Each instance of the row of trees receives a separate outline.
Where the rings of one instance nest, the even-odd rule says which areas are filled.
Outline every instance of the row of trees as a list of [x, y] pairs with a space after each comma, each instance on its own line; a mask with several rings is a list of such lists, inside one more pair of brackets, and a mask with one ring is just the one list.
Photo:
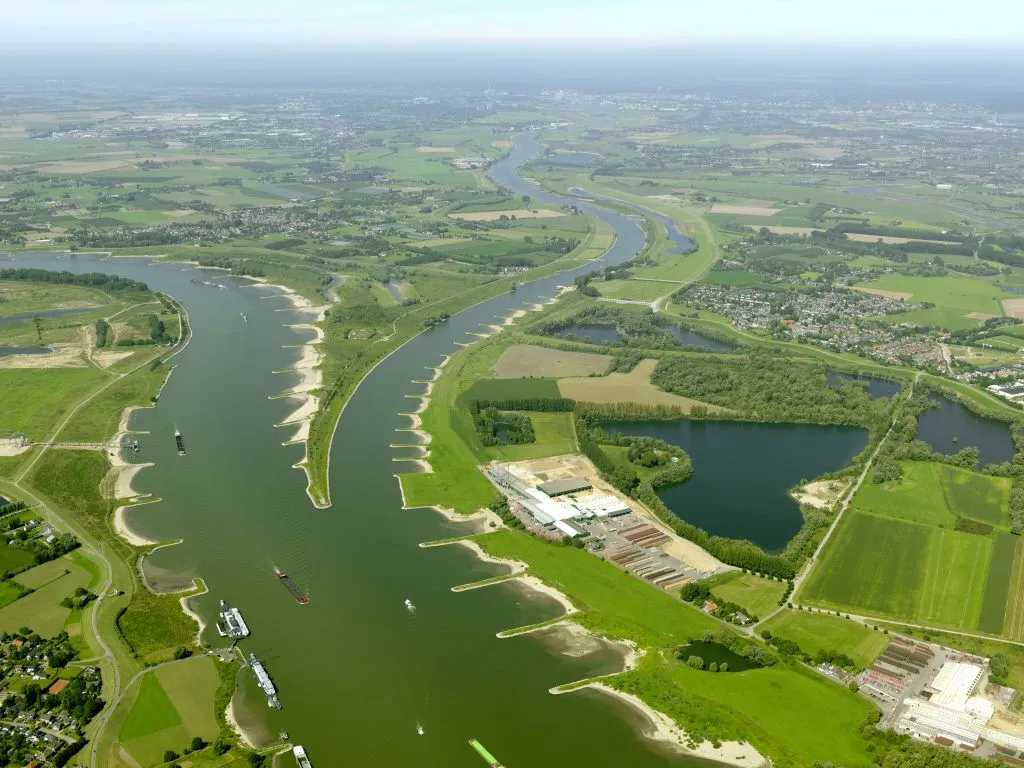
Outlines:
[[148, 292], [148, 286], [144, 283], [127, 278], [97, 272], [78, 274], [65, 271], [55, 271], [31, 268], [0, 269], [0, 280], [41, 282], [73, 285], [97, 288], [107, 291], [129, 291]]
[[889, 420], [889, 404], [885, 398], [873, 398], [864, 387], [849, 381], [830, 387], [826, 376], [828, 368], [820, 364], [800, 362], [759, 351], [751, 351], [747, 356], [667, 358], [661, 359], [651, 377], [651, 382], [666, 391], [730, 409], [734, 417], [750, 421], [855, 425], [883, 431]]

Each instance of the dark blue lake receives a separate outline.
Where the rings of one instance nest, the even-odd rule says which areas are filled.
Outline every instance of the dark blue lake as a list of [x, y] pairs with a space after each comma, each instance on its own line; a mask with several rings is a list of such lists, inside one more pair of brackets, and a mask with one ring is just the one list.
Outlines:
[[[563, 338], [574, 336], [598, 344], [617, 344], [623, 340], [615, 326], [596, 324], [583, 324], [563, 329], [557, 333]], [[663, 328], [672, 333], [681, 345], [696, 347], [712, 351], [729, 352], [737, 348], [707, 337], [688, 329], [683, 329], [673, 325], [667, 325]]]
[[827, 373], [828, 386], [837, 387], [842, 381], [851, 381], [866, 384], [868, 393], [875, 397], [892, 397], [901, 391], [902, 386], [899, 382], [862, 375], [856, 375], [839, 372], [831, 371]]
[[782, 549], [802, 526], [803, 518], [798, 505], [788, 492], [796, 484], [848, 466], [867, 444], [868, 430], [850, 427], [721, 421], [682, 420], [677, 422], [622, 422], [601, 424], [605, 431], [630, 435], [655, 437], [685, 449], [693, 461], [693, 475], [687, 482], [660, 490], [659, 496], [674, 514], [714, 535], [751, 540], [769, 552]]
[[952, 455], [969, 446], [977, 447], [980, 452], [980, 466], [1011, 460], [1016, 451], [1009, 427], [1005, 422], [979, 416], [957, 402], [941, 396], [931, 396], [938, 405], [923, 412], [918, 418], [917, 437], [929, 443], [935, 451], [947, 455]]

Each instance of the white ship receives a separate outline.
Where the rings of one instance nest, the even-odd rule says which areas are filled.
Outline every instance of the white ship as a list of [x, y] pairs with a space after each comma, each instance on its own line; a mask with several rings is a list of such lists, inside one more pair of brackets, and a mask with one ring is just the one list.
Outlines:
[[219, 618], [216, 624], [218, 632], [222, 637], [229, 637], [236, 640], [249, 636], [250, 632], [238, 609], [229, 606], [223, 599], [220, 603], [220, 609]]
[[276, 689], [269, 676], [262, 664], [255, 654], [250, 654], [249, 662], [258, 683], [260, 687], [264, 692], [267, 698], [269, 706], [276, 709], [280, 709], [281, 705], [276, 695]]
[[293, 747], [293, 754], [296, 760], [296, 762], [299, 768], [312, 768], [312, 765], [308, 757], [304, 748], [300, 745]]

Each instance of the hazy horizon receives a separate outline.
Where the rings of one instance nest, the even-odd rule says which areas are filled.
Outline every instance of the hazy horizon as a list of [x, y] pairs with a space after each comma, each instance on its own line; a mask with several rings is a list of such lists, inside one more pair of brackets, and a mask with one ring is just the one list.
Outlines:
[[4, 10], [5, 44], [67, 45], [86, 40], [91, 44], [166, 44], [214, 42], [221, 44], [412, 44], [448, 41], [485, 42], [504, 41], [682, 43], [721, 41], [858, 42], [917, 42], [1018, 43], [1024, 24], [1024, 4], [997, 0], [974, 0], [967, 9], [960, 0], [860, 0], [855, 8], [816, 0], [724, 0], [711, 7], [678, 0], [564, 0], [559, 3], [525, 0], [513, 5], [462, 0], [361, 0], [340, 3], [320, 0], [285, 5], [267, 0], [100, 0], [89, 4], [75, 0], [49, 0], [45, 3], [14, 5]]

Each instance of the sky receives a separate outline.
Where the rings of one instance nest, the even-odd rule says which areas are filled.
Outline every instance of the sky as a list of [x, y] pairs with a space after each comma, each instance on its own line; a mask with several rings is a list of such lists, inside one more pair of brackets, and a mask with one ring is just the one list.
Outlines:
[[444, 45], [452, 41], [565, 44], [615, 40], [626, 44], [740, 41], [827, 43], [866, 43], [899, 40], [915, 43], [1021, 43], [1024, 27], [1024, 0], [857, 0], [845, 3], [829, 0], [533, 0], [224, 0], [0, 0], [5, 45], [20, 47], [72, 45], [76, 47], [100, 44], [225, 45], [261, 44], [278, 46], [342, 44], [352, 46]]

